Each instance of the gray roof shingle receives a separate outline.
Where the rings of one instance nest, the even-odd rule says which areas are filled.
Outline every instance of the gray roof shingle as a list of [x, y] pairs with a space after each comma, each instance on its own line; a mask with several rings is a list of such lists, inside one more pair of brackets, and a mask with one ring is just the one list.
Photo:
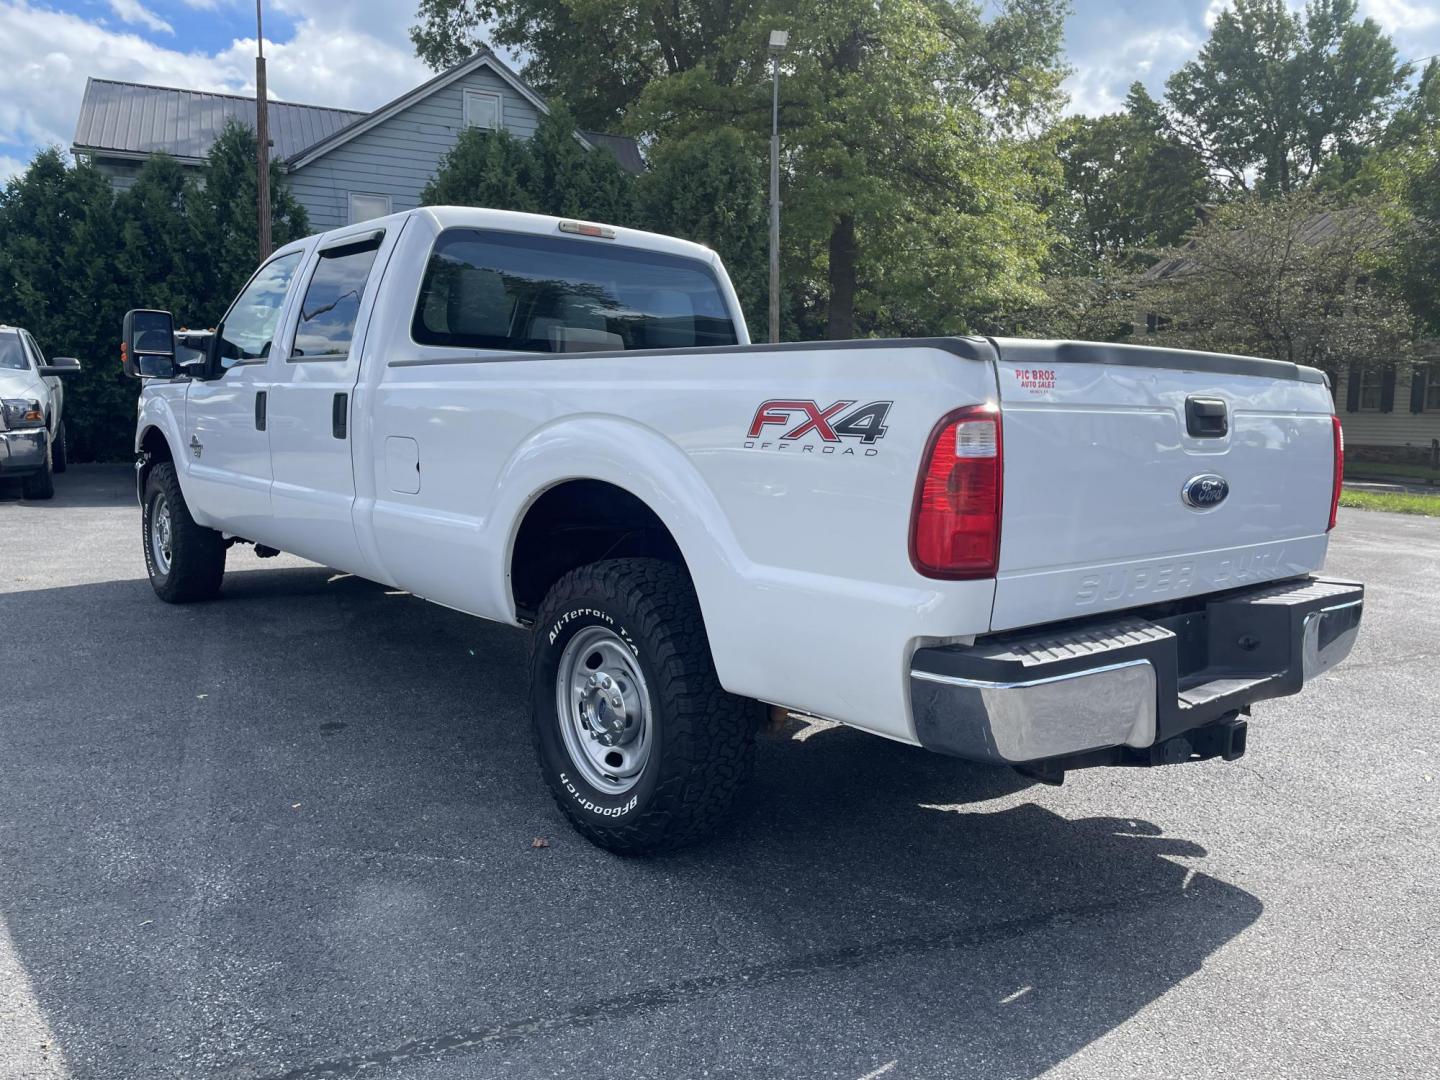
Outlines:
[[[256, 100], [251, 97], [89, 78], [82, 102], [72, 148], [78, 152], [166, 153], [183, 160], [202, 160], [228, 120], [237, 119], [254, 129]], [[368, 114], [363, 112], [271, 100], [267, 111], [274, 155], [288, 157]]]

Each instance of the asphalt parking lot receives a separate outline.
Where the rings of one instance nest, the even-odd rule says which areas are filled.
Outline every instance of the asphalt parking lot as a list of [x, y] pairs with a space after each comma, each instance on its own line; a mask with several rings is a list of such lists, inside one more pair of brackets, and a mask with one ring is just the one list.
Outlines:
[[603, 854], [570, 833], [536, 775], [522, 700], [522, 636], [299, 561], [233, 552], [222, 600], [183, 609], [161, 605], [144, 579], [131, 477], [125, 468], [76, 468], [58, 479], [54, 502], [29, 504], [0, 489], [0, 1077], [326, 1078], [651, 1077], [901, 1078], [1434, 1077], [1440, 1074], [1440, 750], [1440, 521], [1344, 510], [1327, 571], [1368, 582], [1366, 623], [1352, 659], [1297, 698], [1258, 705], [1246, 759], [1164, 769], [1075, 773], [1059, 790], [850, 732], [793, 726], [762, 741], [757, 780], [734, 827], [709, 846], [660, 861], [627, 861]]

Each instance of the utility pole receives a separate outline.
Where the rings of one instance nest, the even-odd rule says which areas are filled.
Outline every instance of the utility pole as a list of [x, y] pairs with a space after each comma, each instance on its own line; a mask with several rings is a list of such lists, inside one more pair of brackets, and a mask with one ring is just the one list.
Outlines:
[[265, 61], [263, 54], [263, 30], [261, 6], [263, 0], [256, 0], [257, 35], [256, 83], [257, 190], [258, 238], [259, 260], [264, 261], [272, 251], [270, 200], [268, 112]]
[[788, 43], [788, 31], [775, 30], [770, 33], [769, 48], [772, 59], [772, 125], [770, 177], [769, 297], [769, 341], [778, 344], [780, 337], [779, 233], [780, 229], [779, 168], [780, 144], [778, 126], [779, 60]]

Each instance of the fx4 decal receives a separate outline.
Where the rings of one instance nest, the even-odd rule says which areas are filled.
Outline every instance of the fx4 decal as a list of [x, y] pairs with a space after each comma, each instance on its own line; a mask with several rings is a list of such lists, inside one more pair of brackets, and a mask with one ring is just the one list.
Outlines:
[[[764, 402], [756, 409], [744, 447], [782, 450], [798, 446], [800, 452], [815, 452], [816, 443], [799, 441], [811, 435], [819, 436], [821, 454], [835, 454], [843, 440], [855, 440], [864, 447], [864, 456], [875, 456], [877, 451], [874, 445], [886, 435], [885, 421], [893, 401], [876, 401], [851, 409], [856, 403], [853, 399], [841, 400], [824, 407], [812, 400], [773, 399]], [[768, 434], [771, 427], [782, 429], [774, 441], [755, 442]], [[845, 447], [839, 451], [846, 455], [855, 455], [854, 447]]]

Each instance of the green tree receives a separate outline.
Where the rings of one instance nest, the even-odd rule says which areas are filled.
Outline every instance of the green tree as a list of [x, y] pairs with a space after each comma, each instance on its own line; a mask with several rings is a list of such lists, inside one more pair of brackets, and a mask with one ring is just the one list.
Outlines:
[[541, 212], [555, 216], [586, 219], [620, 225], [634, 225], [638, 219], [634, 177], [622, 170], [613, 154], [603, 147], [588, 149], [577, 139], [575, 118], [561, 101], [551, 100], [549, 113], [542, 117], [530, 145], [535, 163], [534, 180]]
[[90, 166], [68, 167], [57, 149], [41, 151], [25, 172], [10, 180], [0, 198], [0, 321], [29, 328], [48, 355], [74, 355], [82, 360], [82, 374], [67, 380], [66, 427], [75, 459], [123, 456], [133, 428], [135, 386], [120, 373], [118, 358], [119, 313], [123, 313], [126, 285], [115, 258], [122, 242], [110, 182]]
[[455, 144], [442, 160], [435, 175], [421, 192], [422, 205], [468, 205], [534, 213], [540, 212], [539, 183], [535, 176], [536, 164], [529, 144], [505, 131], [491, 131], [475, 127], [462, 129]]
[[530, 57], [524, 72], [544, 92], [564, 94], [587, 125], [624, 124], [660, 147], [723, 127], [734, 127], [752, 154], [762, 154], [770, 121], [769, 66], [764, 44], [772, 27], [791, 30], [791, 49], [784, 58], [785, 268], [801, 324], [820, 322], [831, 337], [912, 329], [958, 330], [981, 325], [996, 312], [1031, 299], [1050, 237], [1039, 199], [1056, 174], [1054, 154], [1036, 137], [1058, 106], [1063, 0], [1005, 0], [988, 20], [976, 0], [775, 0], [686, 0], [660, 5], [622, 0], [422, 0], [415, 37], [420, 54], [438, 66], [472, 52], [481, 28]]
[[1167, 252], [1168, 273], [1142, 279], [1137, 309], [1156, 313], [1167, 319], [1158, 340], [1189, 347], [1253, 354], [1331, 369], [1352, 361], [1394, 360], [1406, 356], [1412, 343], [1412, 316], [1385, 271], [1393, 250], [1402, 239], [1392, 207], [1383, 198], [1367, 198], [1343, 207], [1316, 193], [1302, 192], [1272, 199], [1246, 198], [1221, 206], [1182, 245]]
[[634, 178], [622, 170], [613, 155], [603, 148], [587, 148], [577, 138], [572, 116], [558, 103], [540, 122], [534, 137], [525, 141], [506, 132], [471, 128], [463, 130], [455, 145], [442, 160], [436, 174], [421, 193], [423, 205], [469, 205], [629, 225], [639, 221]]
[[1039, 197], [1055, 176], [1055, 157], [1030, 132], [1050, 119], [1058, 102], [1060, 7], [1045, 0], [1012, 0], [987, 22], [978, 5], [944, 0], [898, 0], [878, 5], [862, 0], [792, 0], [741, 27], [754, 59], [733, 83], [722, 82], [706, 65], [652, 82], [631, 112], [631, 126], [664, 141], [726, 125], [738, 128], [758, 147], [769, 128], [769, 79], [759, 53], [769, 25], [793, 27], [782, 88], [786, 277], [823, 309], [825, 335], [839, 339], [860, 333], [953, 332], [980, 326], [996, 312], [1030, 299], [1051, 237]]
[[1166, 98], [1174, 131], [1203, 157], [1216, 179], [1236, 189], [1250, 190], [1253, 177], [1262, 191], [1285, 194], [1306, 183], [1328, 159], [1343, 163], [1347, 172], [1357, 168], [1366, 149], [1377, 142], [1412, 70], [1398, 61], [1394, 45], [1373, 20], [1356, 21], [1356, 0], [1310, 0], [1303, 12], [1292, 12], [1286, 0], [1235, 0], [1234, 7], [1221, 11], [1199, 56], [1168, 78]]
[[1080, 259], [1086, 273], [1103, 263], [1123, 267], [1146, 261], [1149, 250], [1178, 242], [1198, 219], [1199, 210], [1212, 194], [1206, 166], [1197, 152], [1177, 140], [1167, 129], [1158, 106], [1138, 82], [1131, 87], [1124, 112], [1095, 118], [1076, 118], [1067, 124], [1058, 147], [1064, 171], [1064, 195], [1052, 205], [1074, 255]]
[[1389, 180], [1389, 189], [1398, 197], [1404, 221], [1408, 227], [1396, 251], [1393, 266], [1398, 283], [1424, 331], [1432, 336], [1440, 336], [1440, 128], [1432, 128], [1428, 136], [1398, 158]]
[[727, 268], [751, 327], [765, 326], [768, 316], [768, 209], [766, 178], [759, 156], [738, 130], [726, 127], [659, 144], [651, 159], [649, 172], [640, 178], [639, 195], [646, 228], [704, 244], [719, 253]]
[[646, 0], [421, 0], [410, 35], [420, 58], [437, 70], [451, 66], [484, 47], [484, 37], [524, 54], [523, 75], [544, 95], [571, 101], [584, 128], [603, 129], [615, 124], [651, 81], [707, 64], [721, 83], [733, 82], [741, 67], [735, 32], [765, 6], [754, 0], [673, 0], [664, 4]]
[[[257, 183], [257, 150], [254, 130], [235, 120], [228, 122], [206, 156], [203, 184], [191, 184], [184, 197], [191, 244], [203, 255], [201, 292], [212, 304], [217, 297], [220, 308], [195, 314], [197, 321], [217, 321], [228, 303], [258, 266]], [[307, 213], [290, 192], [279, 161], [270, 159], [270, 203], [272, 242], [276, 248], [309, 234]]]
[[[0, 320], [29, 328], [50, 355], [76, 355], [84, 371], [67, 382], [66, 424], [74, 459], [123, 460], [131, 452], [137, 384], [123, 376], [118, 359], [119, 330], [125, 309], [142, 306], [167, 307], [182, 322], [207, 325], [216, 321], [256, 264], [255, 165], [254, 136], [243, 128], [226, 132], [215, 146], [201, 180], [163, 154], [148, 159], [130, 188], [116, 196], [108, 179], [88, 163], [69, 168], [57, 150], [44, 150], [0, 192]], [[273, 210], [275, 242], [284, 243], [306, 232], [305, 218], [276, 172]]]

